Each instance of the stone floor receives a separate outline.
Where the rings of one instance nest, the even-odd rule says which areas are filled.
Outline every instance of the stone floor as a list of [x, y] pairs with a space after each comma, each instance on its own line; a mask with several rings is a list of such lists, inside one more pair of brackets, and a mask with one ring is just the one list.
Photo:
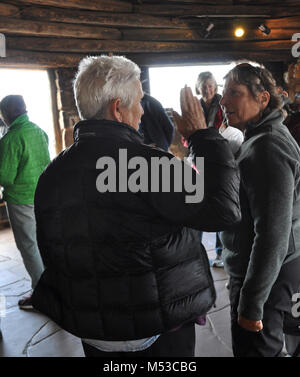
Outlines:
[[[47, 317], [37, 312], [20, 310], [17, 304], [18, 300], [30, 291], [30, 279], [24, 267], [19, 253], [16, 248], [10, 228], [0, 229], [0, 306], [1, 326], [3, 338], [0, 342], [0, 357], [82, 357], [83, 353], [80, 340], [60, 328]], [[217, 294], [216, 306], [208, 313], [206, 326], [196, 326], [196, 357], [232, 357], [230, 333], [229, 306], [228, 293], [225, 285], [227, 278], [223, 269], [217, 268], [212, 268]], [[203, 242], [210, 258], [214, 258], [215, 233], [204, 233]]]

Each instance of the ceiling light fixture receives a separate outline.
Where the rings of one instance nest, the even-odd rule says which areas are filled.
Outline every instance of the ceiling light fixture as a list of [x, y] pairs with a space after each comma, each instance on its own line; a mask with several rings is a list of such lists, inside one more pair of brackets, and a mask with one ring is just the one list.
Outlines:
[[214, 23], [210, 22], [206, 29], [206, 33], [204, 37], [205, 38], [207, 38], [209, 35], [211, 31], [214, 27]]
[[235, 37], [240, 38], [244, 36], [245, 32], [244, 28], [240, 27], [237, 27], [234, 32]]
[[266, 35], [269, 35], [271, 31], [271, 29], [264, 24], [261, 24], [258, 28], [260, 31]]

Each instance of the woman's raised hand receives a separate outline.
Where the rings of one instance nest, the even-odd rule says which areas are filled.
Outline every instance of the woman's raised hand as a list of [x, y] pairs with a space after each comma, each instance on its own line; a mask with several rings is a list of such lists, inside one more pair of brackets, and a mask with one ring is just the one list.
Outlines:
[[177, 127], [178, 131], [187, 139], [195, 132], [198, 130], [207, 128], [206, 123], [201, 104], [197, 97], [194, 96], [190, 87], [185, 86], [180, 92], [180, 102], [182, 115], [181, 116], [174, 110], [173, 114]]

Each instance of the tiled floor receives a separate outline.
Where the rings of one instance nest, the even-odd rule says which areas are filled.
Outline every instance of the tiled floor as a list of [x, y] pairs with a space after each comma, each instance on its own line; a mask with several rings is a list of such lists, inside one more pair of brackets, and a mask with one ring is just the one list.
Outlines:
[[[7, 357], [82, 357], [83, 353], [80, 340], [61, 329], [47, 317], [37, 312], [20, 310], [17, 304], [18, 300], [30, 291], [30, 281], [14, 242], [12, 232], [8, 227], [0, 231], [0, 315], [4, 314], [1, 305], [6, 304], [5, 316], [1, 318], [1, 326], [3, 338], [0, 342], [0, 356]], [[227, 278], [223, 269], [213, 267], [212, 271], [217, 291], [217, 300], [216, 305], [207, 316], [207, 322], [205, 326], [196, 326], [196, 356], [232, 357], [230, 334], [229, 306], [228, 295], [225, 285]], [[215, 233], [204, 233], [203, 241], [210, 257], [214, 258]]]

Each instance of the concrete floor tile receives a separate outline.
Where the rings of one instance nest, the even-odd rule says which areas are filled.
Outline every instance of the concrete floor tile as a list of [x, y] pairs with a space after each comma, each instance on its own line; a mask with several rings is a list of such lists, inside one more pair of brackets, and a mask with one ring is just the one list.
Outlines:
[[60, 329], [60, 330], [38, 342], [28, 347], [27, 354], [28, 357], [84, 357], [84, 355], [80, 339], [70, 334], [65, 331]]
[[233, 356], [232, 351], [231, 341], [230, 318], [230, 307], [228, 306], [223, 309], [209, 314], [207, 319], [211, 327], [213, 332], [217, 335], [218, 339], [222, 344], [224, 348], [227, 348], [228, 354], [228, 356]]
[[195, 357], [228, 357], [232, 356], [231, 352], [229, 351], [227, 347], [213, 331], [210, 327], [201, 328], [201, 326], [196, 326], [196, 340]]
[[10, 284], [17, 282], [20, 278], [19, 276], [7, 270], [2, 270], [0, 276], [0, 288], [4, 287]]
[[9, 311], [8, 312], [5, 318], [2, 318], [1, 327], [3, 335], [3, 339], [0, 345], [0, 355], [6, 357], [4, 356], [15, 357], [24, 357], [28, 356], [27, 351], [28, 346], [31, 342], [31, 340], [35, 335], [45, 324], [48, 320], [46, 317], [38, 313], [31, 311], [26, 311], [15, 308]]

